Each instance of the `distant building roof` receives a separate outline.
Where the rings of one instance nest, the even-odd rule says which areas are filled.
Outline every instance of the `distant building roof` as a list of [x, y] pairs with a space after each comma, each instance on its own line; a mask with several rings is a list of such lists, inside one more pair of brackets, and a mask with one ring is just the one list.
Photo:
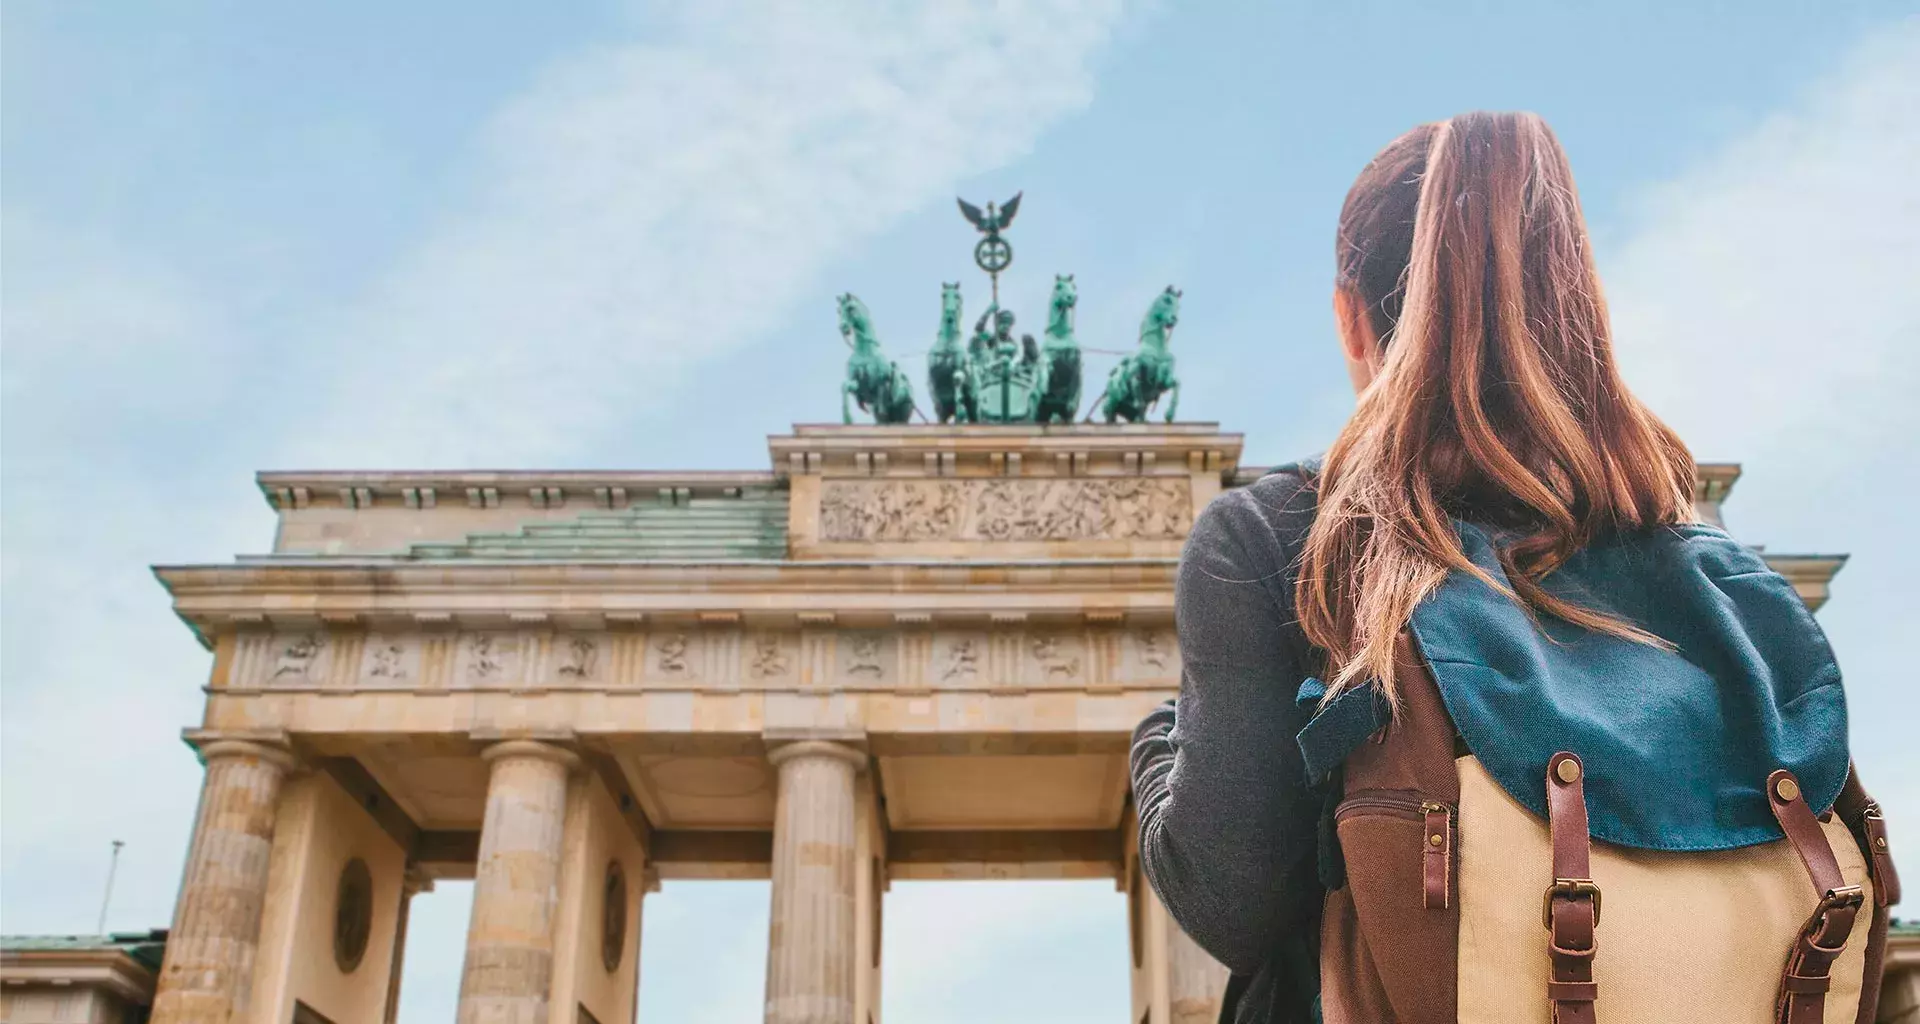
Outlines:
[[0, 935], [0, 954], [122, 952], [141, 965], [156, 971], [161, 967], [168, 929], [154, 929], [142, 932], [119, 932], [102, 935]]

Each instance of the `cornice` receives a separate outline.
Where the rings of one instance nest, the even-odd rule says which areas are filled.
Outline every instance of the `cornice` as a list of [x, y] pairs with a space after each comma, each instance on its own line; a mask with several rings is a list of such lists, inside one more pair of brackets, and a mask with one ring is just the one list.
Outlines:
[[423, 629], [519, 627], [586, 623], [631, 624], [653, 619], [703, 624], [717, 615], [768, 622], [800, 622], [805, 616], [835, 615], [843, 624], [973, 620], [1011, 613], [1048, 618], [1122, 617], [1157, 621], [1170, 617], [1177, 558], [989, 561], [861, 561], [554, 563], [433, 563], [283, 559], [226, 565], [160, 566], [153, 571], [173, 597], [175, 610], [207, 644], [222, 633], [253, 629], [304, 628], [317, 624], [404, 625]]
[[966, 425], [931, 431], [921, 426], [795, 425], [793, 434], [768, 436], [769, 455], [775, 473], [783, 478], [815, 474], [869, 476], [1030, 476], [1035, 465], [1054, 476], [1146, 476], [1201, 472], [1231, 475], [1237, 468], [1245, 437], [1239, 433], [1223, 433], [1215, 422], [1167, 424]]
[[1741, 463], [1697, 463], [1694, 500], [1719, 504], [1726, 501], [1742, 472]]
[[155, 981], [154, 972], [134, 959], [122, 949], [8, 950], [0, 954], [0, 978], [8, 987], [40, 984], [64, 987], [95, 986], [107, 989], [122, 999], [142, 1005], [152, 998]]
[[568, 498], [609, 507], [625, 507], [629, 500], [652, 498], [666, 491], [701, 497], [736, 496], [742, 489], [775, 487], [779, 482], [773, 473], [762, 471], [553, 470], [476, 470], [470, 471], [372, 470], [309, 471], [295, 470], [257, 472], [255, 481], [269, 505], [278, 510], [324, 507], [358, 508], [381, 507], [432, 508], [440, 503], [489, 505], [498, 503], [502, 495], [525, 497], [540, 508]]
[[1830, 583], [1848, 560], [1847, 555], [1779, 554], [1763, 552], [1762, 557], [1770, 568], [1784, 576], [1793, 586], [1811, 610], [1818, 611], [1830, 597]]

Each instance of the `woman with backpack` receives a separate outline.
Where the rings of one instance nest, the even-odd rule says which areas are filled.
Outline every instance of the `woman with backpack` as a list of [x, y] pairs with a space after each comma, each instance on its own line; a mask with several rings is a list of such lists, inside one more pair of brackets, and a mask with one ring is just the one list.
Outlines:
[[1131, 752], [1142, 867], [1173, 919], [1232, 973], [1222, 1019], [1247, 1024], [1429, 1022], [1871, 1024], [1890, 904], [1899, 898], [1883, 820], [1851, 774], [1840, 673], [1823, 635], [1787, 580], [1693, 511], [1694, 461], [1682, 441], [1628, 391], [1615, 365], [1607, 315], [1569, 165], [1553, 133], [1533, 114], [1472, 113], [1417, 128], [1391, 143], [1361, 172], [1340, 214], [1334, 307], [1359, 405], [1328, 452], [1221, 496], [1195, 522], [1179, 572], [1176, 607], [1184, 674], [1180, 697], [1141, 723]]

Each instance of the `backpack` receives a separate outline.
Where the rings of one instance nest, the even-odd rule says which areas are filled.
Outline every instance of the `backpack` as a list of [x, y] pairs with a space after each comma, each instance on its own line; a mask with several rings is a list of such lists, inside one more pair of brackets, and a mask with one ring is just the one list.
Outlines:
[[[1590, 837], [1586, 782], [1609, 767], [1562, 750], [1539, 765], [1529, 808], [1496, 779], [1462, 740], [1429, 664], [1414, 638], [1406, 637], [1397, 656], [1400, 706], [1391, 716], [1370, 687], [1348, 691], [1319, 709], [1299, 738], [1309, 777], [1322, 782], [1330, 811], [1323, 834], [1323, 875], [1330, 875], [1320, 934], [1321, 1008], [1325, 1023], [1620, 1024], [1672, 1021], [1690, 1024], [1873, 1024], [1891, 906], [1900, 896], [1883, 818], [1850, 769], [1834, 806], [1810, 806], [1799, 777], [1782, 767], [1759, 780], [1783, 838], [1716, 850], [1645, 849]], [[1325, 689], [1310, 679], [1299, 696], [1319, 707]]]

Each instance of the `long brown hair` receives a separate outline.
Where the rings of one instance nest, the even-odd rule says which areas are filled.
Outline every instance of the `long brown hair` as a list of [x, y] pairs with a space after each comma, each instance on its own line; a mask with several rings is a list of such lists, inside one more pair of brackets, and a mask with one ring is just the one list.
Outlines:
[[1329, 654], [1330, 696], [1370, 679], [1396, 701], [1394, 645], [1416, 607], [1454, 569], [1500, 585], [1466, 557], [1452, 520], [1467, 519], [1499, 527], [1498, 557], [1511, 588], [1500, 587], [1524, 608], [1612, 635], [1657, 645], [1664, 643], [1627, 622], [1552, 596], [1541, 583], [1589, 541], [1619, 531], [1691, 521], [1694, 462], [1679, 437], [1628, 392], [1614, 362], [1607, 313], [1567, 158], [1550, 128], [1535, 114], [1474, 112], [1415, 129], [1386, 147], [1359, 176], [1342, 209], [1337, 246], [1338, 287], [1350, 291], [1379, 341], [1381, 367], [1325, 458], [1319, 480], [1319, 508], [1304, 549], [1295, 602], [1308, 639]]

